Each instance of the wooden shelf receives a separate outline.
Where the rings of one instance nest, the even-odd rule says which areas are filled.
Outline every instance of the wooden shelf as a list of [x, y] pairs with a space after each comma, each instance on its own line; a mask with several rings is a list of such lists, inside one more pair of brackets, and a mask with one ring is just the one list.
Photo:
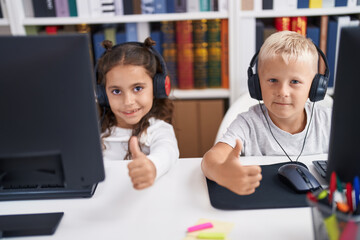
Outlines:
[[69, 17], [62, 18], [58, 17], [44, 18], [25, 18], [23, 21], [23, 25], [63, 25], [84, 24], [82, 23], [91, 24], [103, 24], [116, 23], [139, 22], [152, 22], [169, 21], [190, 20], [228, 18], [228, 12], [194, 12], [192, 13], [183, 13], [161, 14], [148, 14], [126, 15], [107, 17], [101, 17], [95, 18], [91, 17], [87, 18]]

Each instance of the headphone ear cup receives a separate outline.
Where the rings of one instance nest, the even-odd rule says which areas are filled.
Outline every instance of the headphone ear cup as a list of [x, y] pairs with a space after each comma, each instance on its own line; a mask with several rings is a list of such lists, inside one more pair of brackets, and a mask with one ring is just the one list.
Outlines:
[[325, 97], [327, 89], [328, 81], [327, 77], [321, 74], [317, 73], [314, 78], [310, 89], [309, 96], [310, 101], [315, 102], [323, 100]]
[[248, 86], [249, 92], [251, 97], [257, 100], [262, 100], [261, 88], [260, 87], [259, 79], [257, 74], [253, 74], [251, 68], [249, 68], [248, 71]]
[[109, 103], [105, 89], [105, 87], [101, 84], [97, 84], [96, 87], [96, 95], [98, 103], [101, 107], [110, 107]]
[[159, 99], [163, 99], [168, 97], [170, 92], [170, 80], [168, 76], [162, 73], [156, 73], [153, 79], [153, 90], [155, 98]]

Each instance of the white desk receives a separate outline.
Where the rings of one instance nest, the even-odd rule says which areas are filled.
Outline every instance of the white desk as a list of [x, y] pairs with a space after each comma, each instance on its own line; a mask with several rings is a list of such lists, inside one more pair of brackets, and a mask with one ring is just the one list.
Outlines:
[[[185, 237], [187, 227], [195, 224], [199, 218], [205, 218], [236, 223], [229, 237], [233, 240], [237, 239], [250, 240], [276, 239], [280, 240], [313, 239], [312, 221], [310, 208], [299, 208], [256, 210], [242, 210], [226, 211], [213, 208], [210, 203], [205, 179], [200, 168], [201, 159], [180, 159], [177, 165], [169, 172], [157, 181], [153, 187], [140, 191], [134, 190], [129, 179], [126, 161], [105, 161], [106, 180], [100, 183], [93, 197], [88, 199], [43, 200], [21, 201], [10, 201], [0, 202], [0, 214], [37, 213], [62, 211], [64, 215], [54, 236], [17, 238], [26, 240], [39, 239], [115, 239], [138, 240], [142, 239], [171, 240], [180, 240]], [[242, 164], [268, 164], [287, 161], [286, 157], [241, 157]], [[326, 155], [300, 157], [301, 161], [311, 166], [311, 160], [327, 159]], [[309, 169], [314, 172], [313, 165]]]

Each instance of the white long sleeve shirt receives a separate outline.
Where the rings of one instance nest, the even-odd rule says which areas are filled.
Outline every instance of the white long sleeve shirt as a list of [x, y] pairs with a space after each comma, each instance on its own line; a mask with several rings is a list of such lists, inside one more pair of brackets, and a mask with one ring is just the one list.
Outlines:
[[[142, 134], [139, 140], [142, 152], [155, 164], [157, 174], [156, 179], [163, 175], [175, 164], [179, 157], [179, 152], [177, 142], [174, 131], [173, 126], [161, 120], [151, 118], [149, 121], [150, 125], [145, 133]], [[128, 152], [128, 142], [131, 136], [132, 130], [118, 127], [113, 127], [111, 130], [111, 135], [104, 139], [105, 148], [103, 151], [104, 160], [123, 160]]]

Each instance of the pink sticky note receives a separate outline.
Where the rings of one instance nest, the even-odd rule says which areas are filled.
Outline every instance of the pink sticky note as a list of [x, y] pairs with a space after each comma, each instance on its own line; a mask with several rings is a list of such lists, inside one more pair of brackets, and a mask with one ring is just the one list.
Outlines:
[[206, 222], [208, 223], [198, 224], [200, 225], [195, 225], [191, 227], [188, 228], [187, 231], [190, 232], [196, 231], [204, 229], [211, 228], [213, 227], [213, 224], [210, 222]]

